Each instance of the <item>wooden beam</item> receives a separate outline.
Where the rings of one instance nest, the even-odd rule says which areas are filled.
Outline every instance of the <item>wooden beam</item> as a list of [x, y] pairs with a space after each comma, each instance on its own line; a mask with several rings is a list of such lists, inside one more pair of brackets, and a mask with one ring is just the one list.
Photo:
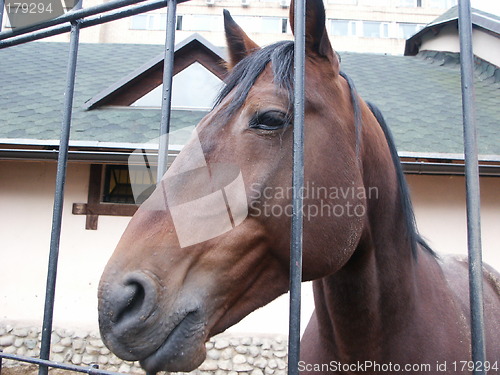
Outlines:
[[126, 204], [104, 203], [94, 204], [78, 203], [74, 203], [73, 206], [72, 213], [75, 215], [79, 215], [96, 216], [100, 215], [111, 216], [133, 216], [137, 210], [139, 206], [132, 204]]
[[[96, 204], [100, 202], [102, 176], [103, 166], [99, 164], [92, 164], [90, 167], [89, 183], [88, 200], [88, 204]], [[97, 230], [98, 224], [98, 215], [92, 214], [86, 216], [86, 229], [91, 230]]]

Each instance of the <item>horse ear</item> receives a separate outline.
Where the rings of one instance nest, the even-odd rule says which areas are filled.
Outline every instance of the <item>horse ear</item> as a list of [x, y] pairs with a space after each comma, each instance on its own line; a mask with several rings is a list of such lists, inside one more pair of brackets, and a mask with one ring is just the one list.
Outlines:
[[260, 49], [260, 48], [255, 42], [251, 40], [238, 24], [234, 20], [227, 9], [223, 9], [225, 33], [229, 52], [229, 61], [227, 65], [228, 70], [230, 70], [240, 61], [245, 57], [254, 51]]
[[[339, 61], [337, 56], [332, 47], [328, 37], [325, 24], [326, 18], [324, 5], [322, 0], [304, 0], [306, 3], [306, 23], [305, 27], [306, 39], [306, 54], [314, 53], [327, 58], [331, 61], [337, 72], [339, 69]], [[291, 1], [289, 17], [292, 30], [294, 33], [294, 0]]]

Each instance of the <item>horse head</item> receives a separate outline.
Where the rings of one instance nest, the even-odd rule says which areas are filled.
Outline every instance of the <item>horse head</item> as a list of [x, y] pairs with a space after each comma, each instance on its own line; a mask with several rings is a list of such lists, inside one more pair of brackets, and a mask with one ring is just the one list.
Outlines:
[[[223, 331], [249, 314], [287, 291], [289, 283], [289, 254], [290, 242], [293, 130], [293, 42], [280, 42], [260, 49], [225, 11], [225, 28], [230, 58], [226, 83], [213, 110], [196, 126], [196, 132], [169, 169], [151, 197], [141, 206], [131, 220], [106, 267], [99, 286], [99, 323], [104, 342], [120, 358], [139, 361], [147, 371], [189, 371], [200, 365], [205, 357], [205, 342], [212, 336]], [[367, 197], [358, 191], [363, 185], [363, 176], [358, 164], [354, 111], [349, 86], [339, 73], [339, 60], [330, 43], [325, 28], [325, 10], [321, 0], [307, 0], [306, 15], [305, 160], [303, 280], [319, 279], [337, 271], [349, 260], [362, 235], [366, 219]], [[293, 5], [290, 11], [290, 21], [293, 26]]]

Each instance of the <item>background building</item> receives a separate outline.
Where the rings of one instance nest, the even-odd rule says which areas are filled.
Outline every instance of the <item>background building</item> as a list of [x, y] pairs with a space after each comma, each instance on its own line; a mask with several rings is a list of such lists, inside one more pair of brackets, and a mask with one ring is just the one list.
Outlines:
[[[329, 0], [325, 2], [327, 20], [327, 29], [333, 41], [334, 48], [339, 51], [350, 51], [395, 54], [403, 54], [406, 39], [420, 30], [427, 24], [451, 7], [457, 4], [457, 0]], [[191, 0], [177, 5], [177, 29], [176, 38], [179, 42], [193, 33], [198, 33], [217, 46], [224, 46], [222, 11], [226, 7], [236, 20], [258, 44], [263, 45], [292, 37], [288, 22], [289, 0]], [[81, 42], [100, 43], [118, 43], [163, 44], [165, 38], [166, 8], [152, 12], [138, 15], [83, 30], [81, 36]], [[68, 41], [68, 34], [47, 39], [51, 41]], [[102, 0], [84, 0], [85, 8], [102, 2]]]

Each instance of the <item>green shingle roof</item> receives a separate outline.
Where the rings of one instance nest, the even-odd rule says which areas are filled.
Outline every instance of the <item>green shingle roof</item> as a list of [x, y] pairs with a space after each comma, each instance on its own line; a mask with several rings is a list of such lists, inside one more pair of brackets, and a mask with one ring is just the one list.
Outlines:
[[[394, 135], [399, 151], [431, 153], [463, 153], [463, 129], [460, 75], [460, 66], [455, 62], [439, 62], [434, 59], [425, 59], [421, 56], [414, 57], [342, 53], [342, 69], [353, 78], [360, 94], [366, 100], [372, 101], [380, 107]], [[484, 155], [500, 155], [500, 83], [495, 83], [493, 77], [481, 80], [476, 78], [475, 85], [479, 151]]]
[[[59, 140], [68, 51], [67, 45], [62, 43], [31, 43], [10, 48], [1, 51], [0, 58], [0, 138], [9, 138], [47, 140]], [[160, 109], [109, 108], [101, 108], [88, 111], [83, 108], [84, 102], [150, 59], [162, 52], [164, 46], [146, 45], [81, 44], [79, 48], [72, 123], [71, 140], [128, 143], [143, 143], [158, 137], [160, 118]], [[172, 116], [172, 126], [177, 129], [196, 124], [207, 113], [199, 111], [173, 111]]]
[[[381, 108], [393, 132], [400, 152], [437, 153], [463, 153], [460, 76], [457, 64], [441, 64], [418, 57], [380, 55], [353, 53], [342, 53], [342, 69], [353, 78], [361, 95]], [[59, 138], [59, 131], [68, 53], [66, 44], [37, 42], [9, 48], [0, 52], [0, 138], [19, 139], [54, 140]], [[83, 141], [137, 143], [146, 142], [157, 137], [161, 111], [152, 109], [108, 108], [103, 107], [87, 111], [83, 109], [84, 102], [163, 51], [163, 46], [153, 45], [81, 44], [79, 51], [71, 140]], [[481, 155], [500, 155], [500, 84], [489, 79], [483, 80], [478, 79], [475, 84], [477, 112], [479, 148]], [[177, 129], [196, 124], [203, 116], [205, 112], [193, 111], [174, 111], [172, 115], [172, 128]]]

